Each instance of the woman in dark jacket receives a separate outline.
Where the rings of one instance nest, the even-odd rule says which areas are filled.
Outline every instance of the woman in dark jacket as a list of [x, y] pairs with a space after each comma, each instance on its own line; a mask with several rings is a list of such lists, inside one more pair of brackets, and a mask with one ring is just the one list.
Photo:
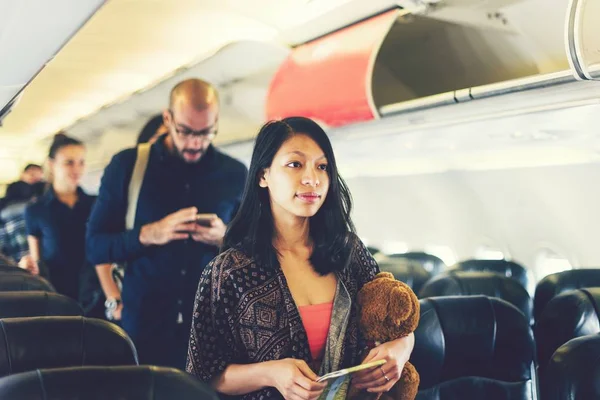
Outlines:
[[21, 260], [20, 266], [35, 274], [45, 270], [51, 282], [59, 293], [80, 301], [89, 316], [103, 317], [103, 301], [94, 269], [86, 265], [85, 246], [85, 229], [95, 198], [84, 192], [79, 185], [85, 170], [85, 147], [80, 141], [62, 134], [57, 134], [50, 148], [49, 155], [49, 165], [52, 177], [50, 187], [37, 201], [26, 208], [25, 217], [30, 254]]

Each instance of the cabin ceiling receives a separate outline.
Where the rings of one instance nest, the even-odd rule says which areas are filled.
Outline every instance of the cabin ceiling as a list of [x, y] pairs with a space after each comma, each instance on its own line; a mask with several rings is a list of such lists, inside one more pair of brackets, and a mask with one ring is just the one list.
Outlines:
[[[219, 141], [225, 143], [249, 137], [261, 120], [260, 108], [272, 72], [291, 44], [301, 43], [380, 10], [398, 4], [408, 7], [419, 2], [412, 0], [247, 0], [109, 0], [49, 63], [25, 90], [19, 102], [0, 127], [0, 184], [14, 179], [27, 161], [44, 161], [50, 137], [57, 131], [65, 128], [90, 143], [89, 150], [104, 153], [89, 161], [100, 163], [106, 160], [107, 154], [133, 143], [134, 133], [150, 115], [164, 106], [169, 85], [183, 76], [182, 71], [198, 72], [194, 66], [206, 66], [202, 63], [237, 42], [254, 43], [253, 59], [240, 62], [240, 53], [225, 52], [229, 57], [221, 57], [224, 73], [212, 64], [204, 77], [212, 77], [224, 85], [221, 89], [225, 103]], [[502, 7], [510, 22], [510, 29], [520, 33], [531, 22], [527, 15], [547, 0], [444, 0], [440, 9], [430, 16], [462, 23], [465, 19], [476, 25], [489, 24], [483, 20], [487, 10]], [[531, 47], [541, 49], [538, 60], [550, 60], [554, 70], [555, 48], [562, 48], [559, 35], [549, 40], [554, 45], [545, 47], [532, 42]], [[545, 18], [542, 25], [549, 31], [560, 31], [563, 18], [561, 11]], [[560, 9], [567, 4], [567, 0], [551, 0]], [[140, 108], [132, 98], [144, 98], [146, 106]], [[443, 11], [454, 8], [461, 16]], [[32, 45], [25, 42], [20, 47], [25, 49]], [[232, 82], [232, 70], [239, 73]], [[4, 50], [0, 42], [0, 54], [5, 57]], [[78, 0], [55, 0], [64, 3]], [[265, 45], [259, 50], [256, 43]], [[91, 150], [95, 145], [102, 150]], [[528, 37], [537, 37], [527, 32]]]
[[[68, 127], [78, 120], [96, 113], [101, 108], [129, 97], [132, 93], [152, 86], [173, 74], [182, 67], [196, 63], [230, 43], [245, 40], [286, 44], [304, 40], [328, 29], [329, 25], [320, 23], [307, 28], [307, 24], [331, 14], [332, 9], [354, 2], [348, 0], [109, 0], [48, 64], [26, 88], [21, 99], [0, 126], [0, 182], [16, 175], [23, 164], [29, 160], [44, 160], [46, 140], [57, 131]], [[368, 12], [369, 8], [376, 8], [391, 1], [375, 0], [357, 8], [357, 12]], [[12, 48], [15, 40], [22, 40], [21, 49], [32, 46], [24, 36], [13, 39]], [[20, 12], [18, 23], [25, 23]], [[77, 0], [59, 0], [63, 3]], [[21, 156], [15, 160], [15, 153]]]

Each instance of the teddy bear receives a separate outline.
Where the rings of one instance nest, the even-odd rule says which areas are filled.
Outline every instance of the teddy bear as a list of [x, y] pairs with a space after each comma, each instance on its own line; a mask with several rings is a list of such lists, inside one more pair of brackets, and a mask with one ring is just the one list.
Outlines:
[[[393, 274], [386, 272], [381, 272], [370, 282], [364, 285], [358, 294], [359, 322], [360, 329], [370, 348], [362, 355], [361, 359], [365, 359], [368, 353], [375, 345], [407, 336], [417, 328], [420, 315], [420, 305], [416, 296], [410, 287], [402, 282], [395, 280]], [[358, 390], [351, 387], [347, 398], [353, 400], [363, 399], [376, 400], [415, 400], [420, 380], [418, 372], [411, 363], [407, 362], [404, 367], [400, 379], [387, 393], [381, 394]]]

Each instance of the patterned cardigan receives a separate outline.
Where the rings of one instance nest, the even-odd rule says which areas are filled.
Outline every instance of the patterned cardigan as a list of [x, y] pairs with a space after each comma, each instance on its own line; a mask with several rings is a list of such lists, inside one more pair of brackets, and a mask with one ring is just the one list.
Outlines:
[[[309, 365], [313, 364], [306, 333], [300, 315], [292, 297], [281, 268], [266, 268], [239, 250], [229, 249], [213, 260], [203, 272], [196, 295], [188, 353], [187, 372], [206, 382], [223, 372], [229, 364], [247, 364], [289, 358], [305, 360]], [[338, 281], [344, 285], [351, 300], [355, 300], [359, 290], [379, 272], [378, 265], [361, 241], [357, 237], [345, 268], [337, 273]], [[364, 343], [359, 334], [356, 303], [352, 301], [343, 340], [341, 344], [340, 369], [360, 363], [359, 350], [364, 350]], [[268, 398], [282, 400], [281, 394], [273, 387], [234, 398], [249, 400]]]

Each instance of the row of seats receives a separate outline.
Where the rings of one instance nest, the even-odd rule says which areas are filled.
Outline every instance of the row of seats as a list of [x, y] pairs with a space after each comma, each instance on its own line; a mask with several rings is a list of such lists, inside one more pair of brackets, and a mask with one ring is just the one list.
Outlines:
[[[411, 359], [421, 374], [421, 386], [418, 399], [448, 399], [460, 395], [466, 399], [476, 399], [494, 392], [511, 393], [511, 397], [497, 397], [503, 399], [535, 399], [535, 376], [532, 372], [535, 352], [531, 330], [527, 321], [519, 310], [503, 300], [481, 296], [469, 297], [445, 297], [420, 300], [421, 321], [415, 334], [417, 343]], [[26, 395], [33, 386], [39, 391], [41, 385], [50, 385], [42, 389], [51, 391], [56, 389], [51, 382], [65, 382], [76, 376], [85, 382], [95, 377], [100, 383], [104, 377], [130, 382], [147, 381], [149, 372], [128, 368], [55, 370], [65, 366], [132, 366], [138, 364], [134, 346], [121, 329], [107, 322], [78, 316], [64, 317], [45, 317], [0, 319], [0, 362], [0, 377], [12, 376], [0, 379], [0, 399], [3, 393], [12, 393], [15, 399], [42, 398]], [[57, 313], [76, 313], [76, 308], [62, 295], [40, 292], [29, 292], [26, 297], [24, 312], [52, 310]], [[0, 293], [0, 311], [13, 308], [9, 313], [14, 314], [16, 293]], [[77, 392], [88, 386], [69, 385], [66, 389]], [[22, 373], [37, 368], [45, 369], [38, 374]], [[101, 388], [114, 390], [114, 384]], [[36, 298], [40, 305], [32, 307]], [[21, 389], [24, 397], [16, 396]], [[120, 371], [126, 374], [119, 378]], [[124, 378], [130, 374], [135, 378]]]
[[217, 396], [210, 388], [184, 372], [174, 369], [149, 366], [139, 366], [135, 346], [123, 330], [117, 326], [106, 321], [82, 317], [83, 311], [77, 302], [67, 297], [57, 294], [48, 282], [12, 266], [0, 266], [0, 399], [22, 400], [118, 398], [123, 400], [196, 399], [218, 400]]
[[[536, 399], [536, 348], [530, 321], [518, 307], [494, 296], [460, 296], [456, 297], [436, 297], [421, 299], [421, 321], [415, 334], [416, 344], [411, 360], [422, 375], [418, 400], [462, 398]], [[82, 382], [89, 376], [110, 377], [122, 371], [123, 381], [146, 382], [129, 389], [143, 392], [160, 375], [184, 374], [180, 379], [192, 379], [181, 372], [159, 369], [139, 370], [134, 346], [121, 329], [107, 322], [81, 317], [81, 309], [74, 301], [52, 292], [2, 292], [0, 296], [0, 344], [0, 388], [0, 399], [4, 393], [16, 394], [7, 398], [39, 398], [28, 392], [21, 397], [19, 390], [32, 389], [53, 391], [52, 387], [40, 387], [51, 382], [60, 382], [81, 375]], [[540, 366], [541, 392], [551, 393], [557, 385], [569, 386], [571, 369], [565, 368], [581, 350], [570, 342], [559, 348], [565, 342], [573, 337], [600, 332], [600, 326], [597, 302], [600, 297], [600, 289], [585, 289], [563, 293], [549, 301], [542, 318], [536, 326], [538, 337], [538, 358], [543, 354], [550, 359]], [[561, 293], [560, 282], [571, 288], [576, 280], [562, 276], [552, 280], [555, 286], [543, 286], [546, 290]], [[474, 276], [481, 280], [481, 274], [488, 275], [491, 282], [511, 280], [494, 274], [470, 272], [453, 272], [453, 276]], [[600, 359], [600, 353], [594, 358], [585, 358], [586, 372], [595, 371], [595, 360]], [[583, 375], [576, 375], [578, 387], [587, 387]], [[75, 391], [88, 389], [93, 386], [85, 385], [71, 387], [66, 389]], [[73, 315], [69, 317], [55, 317], [51, 315]], [[201, 385], [202, 390], [209, 394], [208, 389]], [[24, 372], [39, 369], [37, 373]], [[474, 279], [470, 287], [477, 286]], [[577, 399], [586, 397], [561, 397]], [[129, 366], [120, 369], [114, 366]], [[82, 368], [92, 365], [96, 368]]]
[[426, 253], [418, 252], [413, 252], [409, 253], [396, 254], [380, 258], [379, 263], [381, 268], [393, 273], [400, 280], [404, 281], [412, 287], [415, 292], [419, 292], [425, 283], [437, 276], [457, 271], [469, 271], [492, 272], [515, 280], [523, 286], [526, 290], [532, 294], [533, 283], [531, 278], [526, 269], [522, 266], [514, 262], [505, 260], [469, 260], [458, 263], [449, 268], [437, 257]]
[[[568, 271], [547, 276], [535, 288], [534, 302], [530, 297], [527, 288], [532, 285], [524, 268], [515, 263], [501, 260], [493, 261], [474, 260], [460, 263], [433, 277], [417, 261], [399, 256], [379, 262], [382, 269], [394, 273], [397, 278], [409, 284], [422, 300], [434, 301], [444, 296], [466, 296], [483, 295], [500, 298], [510, 303], [520, 310], [535, 332], [534, 350], [539, 368], [538, 374], [544, 389], [542, 399], [585, 399], [600, 398], [600, 389], [596, 389], [597, 385], [592, 385], [600, 367], [600, 291], [600, 270], [586, 269]], [[444, 384], [430, 389], [443, 397], [448, 394], [449, 386], [456, 385], [460, 386], [466, 381], [459, 379], [460, 383]], [[485, 377], [480, 384], [493, 391]], [[578, 366], [578, 358], [585, 354], [581, 361], [585, 367]], [[467, 339], [464, 346], [466, 350], [473, 341]], [[591, 357], [582, 347], [592, 352]], [[425, 368], [433, 368], [430, 363]], [[512, 390], [518, 386], [511, 385]], [[514, 398], [524, 398], [518, 395]]]
[[[529, 325], [522, 314], [513, 306], [500, 299], [477, 296], [473, 297], [449, 297], [420, 300], [421, 321], [416, 333], [416, 345], [412, 359], [421, 375], [421, 388], [418, 399], [448, 399], [459, 394], [466, 399], [476, 399], [492, 391], [509, 391], [515, 395], [514, 399], [533, 399], [535, 383], [532, 368], [534, 357], [533, 337]], [[78, 392], [87, 386], [79, 383], [90, 381], [94, 375], [99, 382], [110, 378], [129, 382], [148, 379], [142, 372], [126, 372], [138, 378], [126, 378], [118, 373], [136, 370], [114, 368], [114, 366], [133, 366], [138, 364], [134, 346], [121, 329], [107, 322], [78, 316], [62, 317], [49, 316], [22, 318], [4, 318], [3, 311], [10, 308], [9, 315], [13, 315], [23, 304], [22, 315], [58, 313], [78, 313], [77, 305], [69, 304], [71, 300], [57, 294], [41, 292], [25, 293], [23, 302], [15, 303], [21, 293], [0, 293], [0, 375], [0, 381], [0, 399], [4, 393], [11, 393], [11, 399], [33, 399], [42, 398], [30, 392], [59, 390], [54, 386], [67, 381], [67, 376], [78, 376], [74, 387], [70, 382], [64, 390]], [[92, 366], [111, 366], [109, 369], [56, 369], [57, 367]], [[39, 373], [26, 373], [34, 369], [44, 369]], [[101, 390], [114, 390], [114, 383]]]
[[[381, 270], [391, 272], [396, 278], [408, 284], [420, 298], [447, 295], [475, 295], [479, 294], [500, 297], [515, 305], [534, 321], [538, 319], [547, 303], [557, 295], [563, 292], [586, 287], [600, 287], [600, 273], [593, 269], [583, 269], [567, 271], [563, 273], [551, 274], [540, 281], [535, 288], [535, 294], [531, 305], [530, 292], [527, 288], [533, 286], [525, 269], [518, 264], [511, 261], [501, 260], [472, 260], [461, 262], [434, 275], [427, 271], [423, 265], [429, 257], [437, 257], [421, 253], [409, 253], [392, 256], [379, 262]], [[508, 279], [493, 278], [491, 274], [508, 278]], [[519, 283], [523, 290], [516, 286], [515, 282]]]
[[[600, 398], [600, 333], [575, 338], [558, 347], [548, 361], [543, 373], [535, 374], [535, 341], [527, 320], [515, 307], [500, 299], [481, 296], [467, 297], [440, 297], [420, 300], [421, 310], [421, 321], [415, 333], [415, 347], [411, 360], [420, 374], [421, 382], [417, 400], [472, 399], [501, 400], [528, 400], [532, 399], [551, 400], [591, 400]], [[538, 384], [536, 376], [541, 377]]]
[[[535, 357], [535, 346], [530, 326], [521, 312], [507, 302], [500, 299], [481, 296], [467, 297], [442, 297], [420, 300], [421, 320], [415, 335], [416, 345], [411, 359], [421, 374], [421, 384], [418, 399], [425, 400], [459, 398], [535, 399], [536, 380], [533, 368]], [[0, 320], [0, 365], [0, 377], [15, 376], [0, 379], [0, 399], [4, 393], [12, 393], [11, 399], [38, 399], [29, 390], [34, 387], [39, 391], [42, 384], [45, 390], [56, 390], [51, 382], [69, 382], [67, 389], [77, 394], [91, 384], [77, 384], [95, 380], [99, 382], [110, 378], [112, 385], [101, 385], [104, 394], [116, 390], [114, 381], [140, 382], [139, 387], [133, 384], [132, 389], [141, 390], [148, 387], [146, 382], [156, 379], [153, 375], [177, 374], [173, 371], [143, 370], [123, 368], [54, 369], [66, 366], [137, 365], [137, 360], [134, 345], [119, 328], [107, 322], [76, 316], [64, 317], [9, 318]], [[25, 311], [39, 310], [46, 314], [48, 309], [59, 313], [62, 307], [69, 314], [77, 309], [62, 295], [40, 292], [29, 292]], [[17, 296], [13, 293], [0, 293], [0, 312], [11, 307], [10, 315], [14, 314], [14, 302]], [[38, 373], [22, 373], [37, 368], [45, 369]], [[73, 375], [77, 377], [76, 386], [71, 385]], [[31, 308], [36, 298], [41, 305]]]

